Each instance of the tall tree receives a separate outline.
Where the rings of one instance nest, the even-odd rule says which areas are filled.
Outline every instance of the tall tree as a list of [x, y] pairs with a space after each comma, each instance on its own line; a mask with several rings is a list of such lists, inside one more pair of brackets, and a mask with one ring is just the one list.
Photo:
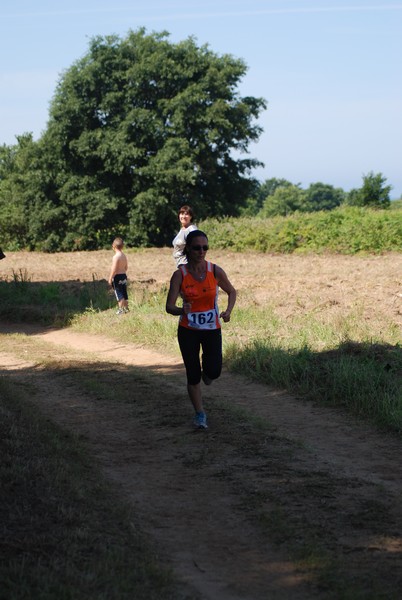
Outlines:
[[241, 208], [241, 216], [256, 216], [262, 208], [267, 197], [273, 194], [278, 187], [289, 187], [293, 185], [290, 181], [283, 179], [275, 178], [271, 178], [261, 182], [256, 181], [251, 193], [246, 202], [245, 206]]
[[299, 185], [295, 185], [291, 185], [281, 186], [277, 187], [273, 193], [268, 196], [265, 200], [262, 208], [258, 214], [263, 217], [286, 216], [298, 210], [304, 211], [306, 192], [299, 187]]
[[331, 210], [341, 205], [345, 198], [345, 192], [340, 188], [336, 188], [330, 184], [326, 184], [319, 182], [310, 184], [306, 191], [306, 197], [305, 199], [306, 203], [305, 210], [309, 212]]
[[[27, 221], [25, 212], [24, 193], [23, 183], [22, 181], [25, 163], [23, 150], [18, 155], [18, 145], [12, 146], [2, 145], [0, 148], [0, 235], [1, 243], [11, 249], [17, 249], [22, 248], [26, 245], [27, 239]], [[31, 137], [25, 141], [29, 144], [33, 137]], [[22, 145], [24, 143], [20, 137]]]
[[64, 238], [68, 221], [67, 216], [67, 210], [61, 206], [57, 189], [58, 179], [62, 173], [62, 167], [56, 159], [56, 153], [42, 141], [35, 142], [31, 133], [27, 133], [17, 137], [17, 144], [13, 146], [3, 146], [0, 150], [0, 225], [2, 238], [9, 248], [25, 248], [46, 250], [50, 251], [64, 249], [59, 245]]
[[373, 208], [381, 208], [386, 209], [390, 207], [390, 193], [393, 186], [385, 185], [386, 179], [381, 172], [376, 174], [372, 171], [363, 176], [363, 184], [361, 188], [349, 190], [350, 191], [345, 201], [346, 204], [354, 206], [365, 206]]
[[97, 37], [90, 42], [88, 53], [65, 72], [60, 81], [51, 104], [48, 127], [43, 140], [57, 164], [57, 204], [64, 206], [68, 215], [68, 233], [63, 241], [64, 246], [95, 247], [103, 231], [113, 228], [123, 230], [130, 244], [158, 244], [169, 242], [176, 225], [177, 207], [183, 198], [193, 205], [199, 219], [208, 215], [236, 215], [253, 187], [252, 169], [261, 164], [256, 159], [239, 157], [248, 152], [249, 143], [258, 139], [261, 129], [254, 121], [265, 106], [263, 98], [240, 97], [236, 87], [247, 71], [244, 62], [229, 55], [218, 56], [206, 46], [198, 47], [192, 37], [175, 45], [169, 42], [167, 33], [146, 35], [145, 30], [130, 32], [124, 40], [117, 36]]
[[35, 222], [35, 205], [39, 206], [41, 212], [46, 201], [45, 193], [46, 187], [46, 173], [40, 160], [39, 145], [33, 141], [33, 134], [27, 133], [17, 137], [17, 144], [9, 146], [1, 146], [0, 151], [0, 219], [1, 239], [8, 247], [17, 249], [30, 247], [31, 229]]

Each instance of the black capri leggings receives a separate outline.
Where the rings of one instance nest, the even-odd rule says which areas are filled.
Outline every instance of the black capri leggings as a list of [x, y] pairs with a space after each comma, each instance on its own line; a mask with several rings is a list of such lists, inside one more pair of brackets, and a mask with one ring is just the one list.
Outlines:
[[202, 346], [202, 369], [209, 379], [216, 379], [220, 376], [222, 367], [222, 342], [221, 329], [211, 330], [193, 330], [179, 325], [178, 330], [178, 340], [186, 371], [188, 385], [195, 385], [199, 383], [201, 379], [200, 349]]

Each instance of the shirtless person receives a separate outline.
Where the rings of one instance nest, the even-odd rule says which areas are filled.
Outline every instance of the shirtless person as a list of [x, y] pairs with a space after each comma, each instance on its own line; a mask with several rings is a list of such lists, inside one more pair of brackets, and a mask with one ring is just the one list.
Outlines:
[[112, 265], [108, 283], [113, 287], [118, 304], [119, 307], [116, 314], [122, 314], [128, 312], [127, 274], [128, 266], [127, 256], [122, 251], [124, 244], [122, 238], [116, 238], [113, 242], [112, 247], [115, 253], [115, 254], [112, 260]]

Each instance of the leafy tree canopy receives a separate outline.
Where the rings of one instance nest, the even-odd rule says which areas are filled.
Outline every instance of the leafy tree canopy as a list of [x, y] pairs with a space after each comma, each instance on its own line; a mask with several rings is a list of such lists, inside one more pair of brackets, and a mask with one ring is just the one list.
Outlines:
[[[17, 144], [13, 146], [3, 146], [0, 150], [0, 226], [2, 243], [6, 244], [8, 248], [18, 249], [25, 248], [34, 248], [37, 240], [35, 231], [41, 231], [48, 221], [47, 207], [51, 204], [51, 209], [54, 213], [54, 207], [52, 201], [52, 186], [50, 182], [52, 175], [50, 171], [44, 168], [44, 161], [42, 156], [40, 143], [34, 142], [32, 134], [28, 133], [17, 137]], [[54, 229], [54, 223], [48, 225]]]
[[285, 179], [275, 178], [269, 178], [262, 182], [256, 182], [246, 203], [240, 210], [242, 216], [255, 216], [262, 208], [265, 200], [276, 191], [277, 188], [290, 187], [294, 185], [289, 181]]
[[269, 178], [264, 181], [259, 187], [257, 193], [257, 197], [263, 202], [268, 196], [273, 195], [278, 188], [286, 188], [295, 185], [300, 188], [300, 184], [294, 184], [286, 179], [280, 178]]
[[324, 210], [331, 210], [341, 205], [345, 198], [345, 192], [340, 188], [335, 188], [331, 185], [319, 182], [310, 184], [306, 191], [306, 196], [305, 200], [306, 202], [305, 211], [312, 212]]
[[[293, 184], [287, 180], [283, 179], [271, 178], [262, 183], [257, 193], [265, 195], [258, 215], [263, 217], [284, 216], [292, 213], [296, 211], [305, 212], [310, 212], [330, 210], [341, 205], [344, 200], [345, 194], [341, 188], [335, 188], [331, 185], [319, 182], [313, 183], [305, 190], [301, 188], [301, 184]], [[257, 196], [257, 202], [261, 203], [261, 197]]]
[[[192, 204], [198, 217], [236, 215], [255, 184], [250, 172], [261, 163], [251, 158], [237, 158], [248, 152], [249, 143], [259, 138], [262, 129], [254, 122], [266, 105], [262, 98], [240, 97], [236, 88], [247, 70], [244, 62], [229, 55], [218, 56], [206, 46], [198, 47], [192, 37], [175, 45], [169, 42], [167, 32], [148, 35], [141, 29], [122, 39], [117, 36], [96, 37], [90, 41], [88, 53], [63, 74], [52, 100], [47, 130], [40, 141], [41, 159], [52, 179], [51, 191], [37, 220], [48, 223], [38, 235], [42, 246], [53, 250], [57, 240], [61, 249], [97, 247], [110, 232], [120, 232], [129, 244], [157, 245], [170, 242], [177, 226], [177, 208], [184, 202]], [[64, 217], [62, 230], [57, 222], [62, 213]]]
[[284, 216], [296, 211], [305, 212], [310, 212], [331, 210], [339, 206], [344, 202], [345, 196], [345, 192], [340, 188], [335, 188], [331, 185], [320, 182], [312, 183], [306, 190], [302, 189], [300, 183], [294, 184], [285, 179], [275, 178], [270, 178], [261, 183], [257, 183], [252, 194], [248, 199], [245, 207], [241, 209], [242, 216], [251, 216], [258, 215], [264, 217], [268, 217], [280, 215]]
[[301, 189], [299, 185], [278, 186], [273, 193], [266, 198], [258, 215], [262, 217], [285, 216], [298, 210], [303, 211], [306, 201], [306, 192]]
[[374, 208], [386, 209], [390, 207], [390, 192], [393, 186], [385, 185], [386, 179], [382, 173], [374, 174], [372, 171], [363, 176], [363, 184], [361, 188], [351, 190], [346, 198], [345, 203], [352, 206], [364, 206]]

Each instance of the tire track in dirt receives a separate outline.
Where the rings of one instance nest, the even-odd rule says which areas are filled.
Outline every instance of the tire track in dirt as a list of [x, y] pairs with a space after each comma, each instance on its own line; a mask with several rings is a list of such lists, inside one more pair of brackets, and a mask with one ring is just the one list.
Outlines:
[[[194, 467], [182, 460], [189, 443], [202, 454], [218, 435], [220, 431], [207, 433], [211, 442], [200, 441], [200, 436], [190, 436], [186, 416], [185, 380], [180, 361], [146, 349], [114, 341], [106, 337], [27, 326], [6, 328], [2, 326], [0, 333], [21, 331], [49, 344], [49, 348], [63, 347], [93, 353], [97, 360], [135, 366], [150, 370], [160, 376], [166, 375], [160, 394], [180, 403], [184, 423], [152, 423], [133, 420], [127, 405], [117, 409], [62, 385], [44, 371], [39, 372], [28, 363], [3, 353], [1, 362], [9, 373], [27, 373], [41, 390], [34, 399], [54, 420], [83, 434], [88, 440], [105, 473], [134, 504], [146, 531], [156, 541], [164, 556], [168, 556], [175, 571], [202, 598], [214, 600], [247, 600], [327, 597], [326, 592], [308, 584], [309, 574], [288, 559], [239, 508], [239, 498], [233, 489], [254, 485], [257, 491], [268, 485], [273, 472], [263, 473], [267, 457], [258, 460], [251, 456], [248, 466], [232, 456], [230, 448], [222, 446], [222, 463], [232, 464], [233, 474], [232, 489], [208, 465], [194, 478]], [[399, 506], [402, 492], [401, 440], [377, 433], [372, 428], [336, 411], [296, 400], [287, 394], [224, 372], [219, 381], [205, 391], [206, 406], [212, 406], [217, 401], [233, 403], [269, 421], [276, 435], [272, 443], [288, 439], [297, 449], [276, 478], [286, 497], [280, 500], [296, 514], [308, 510], [317, 511], [317, 501], [336, 545], [348, 558], [351, 572], [378, 567], [380, 558], [389, 568], [391, 583], [397, 581], [396, 570], [402, 566], [402, 514]], [[345, 527], [351, 515], [360, 520], [359, 507], [371, 500], [377, 507], [379, 490], [388, 510], [389, 524], [383, 515], [377, 535], [375, 527], [365, 529], [364, 523], [351, 532]], [[317, 490], [316, 495], [306, 488], [302, 474], [311, 474]], [[342, 531], [335, 533], [337, 524], [343, 526]], [[333, 517], [332, 510], [338, 511], [339, 516]], [[184, 440], [181, 447], [175, 440]]]
[[[402, 463], [401, 457], [402, 441], [390, 435], [376, 432], [370, 425], [366, 425], [349, 415], [345, 416], [339, 410], [318, 406], [310, 402], [302, 401], [280, 390], [268, 386], [246, 381], [243, 377], [225, 371], [219, 380], [210, 388], [203, 391], [206, 401], [211, 401], [217, 397], [239, 405], [270, 421], [274, 427], [280, 429], [282, 434], [305, 445], [317, 462], [317, 468], [329, 468], [340, 474], [384, 486], [395, 493], [402, 494]], [[182, 364], [179, 358], [173, 358], [146, 348], [114, 341], [106, 336], [84, 334], [64, 329], [39, 329], [35, 333], [41, 340], [101, 355], [104, 359], [141, 367], [151, 367], [154, 372], [174, 372], [181, 375], [184, 383]]]

